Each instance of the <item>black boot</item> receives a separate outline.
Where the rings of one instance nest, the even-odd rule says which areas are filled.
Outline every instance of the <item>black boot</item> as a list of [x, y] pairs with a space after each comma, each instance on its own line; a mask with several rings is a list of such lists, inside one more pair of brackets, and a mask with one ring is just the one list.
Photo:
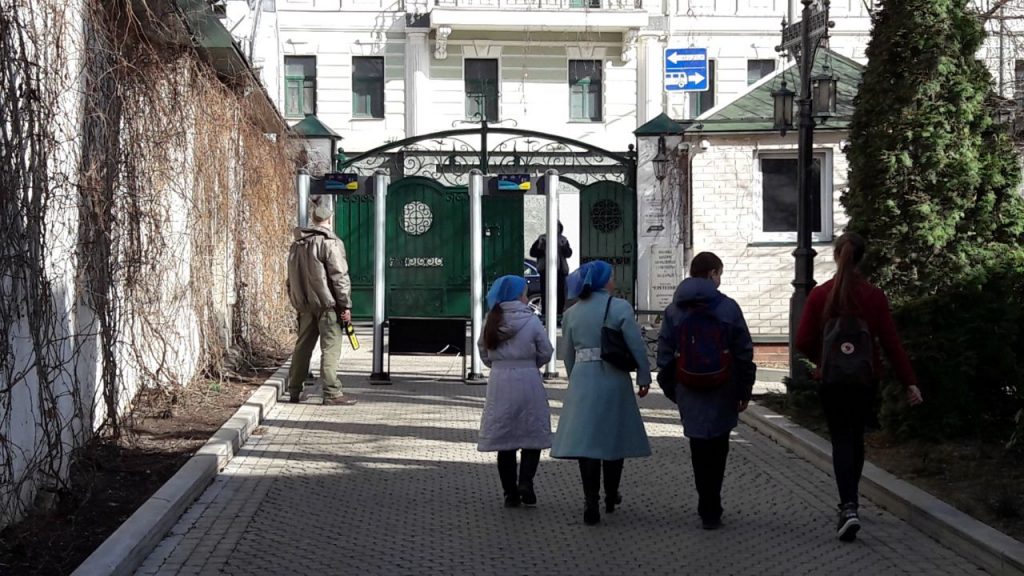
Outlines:
[[605, 498], [605, 506], [606, 512], [611, 513], [615, 511], [615, 507], [622, 502], [622, 497], [619, 489], [624, 463], [623, 459], [611, 461], [603, 461]]
[[533, 450], [523, 449], [521, 452], [521, 462], [519, 472], [518, 492], [521, 500], [524, 505], [530, 507], [535, 506], [537, 501], [536, 495], [534, 490], [533, 479], [539, 463], [540, 454], [540, 450]]
[[518, 507], [521, 501], [516, 482], [516, 450], [509, 450], [507, 451], [499, 451], [497, 457], [499, 474], [504, 494], [504, 502], [506, 507]]
[[597, 525], [600, 521], [600, 512], [599, 508], [600, 490], [601, 460], [581, 458], [579, 463], [585, 498], [585, 506], [583, 518], [586, 525]]

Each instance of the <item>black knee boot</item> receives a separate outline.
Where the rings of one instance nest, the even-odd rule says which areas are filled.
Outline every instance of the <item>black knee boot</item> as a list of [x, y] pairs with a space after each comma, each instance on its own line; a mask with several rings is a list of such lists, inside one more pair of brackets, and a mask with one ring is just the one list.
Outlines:
[[620, 482], [624, 464], [624, 459], [609, 461], [603, 461], [604, 481], [606, 512], [611, 513], [615, 511], [616, 505], [621, 504], [622, 498], [619, 489]]
[[597, 525], [600, 521], [600, 513], [599, 508], [600, 490], [601, 460], [585, 458], [580, 458], [579, 463], [585, 498], [584, 523], [588, 525]]
[[518, 507], [520, 504], [520, 496], [517, 487], [516, 477], [517, 473], [516, 454], [516, 450], [498, 451], [497, 457], [499, 474], [504, 494], [505, 502], [505, 507]]
[[536, 495], [533, 484], [533, 479], [539, 464], [540, 450], [532, 449], [523, 449], [521, 452], [521, 460], [519, 474], [518, 490], [522, 503], [527, 506], [532, 506], [536, 505]]

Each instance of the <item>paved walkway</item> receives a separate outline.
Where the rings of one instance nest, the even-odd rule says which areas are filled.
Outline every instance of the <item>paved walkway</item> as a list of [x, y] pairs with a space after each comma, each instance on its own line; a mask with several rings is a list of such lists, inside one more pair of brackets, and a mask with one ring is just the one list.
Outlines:
[[[455, 359], [394, 358], [394, 386], [373, 388], [364, 381], [369, 370], [368, 335], [359, 354], [346, 353], [344, 383], [361, 402], [353, 407], [279, 404], [262, 427], [145, 562], [137, 574], [332, 575], [550, 575], [701, 574], [716, 575], [871, 574], [982, 574], [979, 568], [866, 500], [862, 505], [863, 528], [856, 544], [842, 544], [833, 537], [835, 493], [831, 477], [742, 425], [733, 436], [724, 491], [725, 528], [711, 533], [700, 529], [688, 451], [673, 405], [655, 391], [641, 402], [654, 456], [627, 462], [622, 483], [624, 505], [595, 528], [582, 525], [582, 496], [576, 464], [543, 457], [536, 480], [539, 503], [536, 509], [504, 509], [493, 454], [476, 452], [475, 441], [485, 388], [457, 383], [462, 361]], [[551, 407], [556, 418], [566, 391], [564, 383], [550, 387]]]

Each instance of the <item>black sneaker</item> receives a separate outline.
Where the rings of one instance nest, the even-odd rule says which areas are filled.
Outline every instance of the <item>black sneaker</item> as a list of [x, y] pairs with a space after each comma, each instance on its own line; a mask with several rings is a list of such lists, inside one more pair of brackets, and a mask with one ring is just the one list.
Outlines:
[[844, 542], [853, 542], [860, 528], [860, 523], [856, 505], [847, 505], [840, 508], [837, 527], [837, 537]]
[[537, 499], [533, 486], [524, 484], [518, 487], [518, 494], [523, 505], [527, 507], [536, 507]]

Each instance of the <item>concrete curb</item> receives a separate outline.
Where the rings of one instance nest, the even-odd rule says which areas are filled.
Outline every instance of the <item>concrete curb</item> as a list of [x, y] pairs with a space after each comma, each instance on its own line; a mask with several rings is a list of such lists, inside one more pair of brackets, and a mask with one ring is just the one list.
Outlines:
[[267, 379], [220, 429], [163, 486], [138, 509], [73, 572], [72, 576], [130, 575], [139, 567], [185, 511], [202, 493], [215, 477], [237, 453], [255, 428], [261, 423], [276, 404], [286, 378], [288, 365], [286, 363]]
[[[1024, 544], [956, 509], [952, 506], [866, 461], [860, 487], [863, 494], [901, 519], [955, 551], [977, 563], [991, 574], [1011, 576], [1024, 576]], [[788, 418], [752, 403], [748, 410], [740, 415], [743, 422], [823, 470], [832, 473], [831, 446], [825, 439], [793, 423]]]
[[776, 383], [782, 383], [784, 378], [788, 377], [789, 373], [788, 371], [789, 370], [757, 367], [757, 378], [759, 381]]

